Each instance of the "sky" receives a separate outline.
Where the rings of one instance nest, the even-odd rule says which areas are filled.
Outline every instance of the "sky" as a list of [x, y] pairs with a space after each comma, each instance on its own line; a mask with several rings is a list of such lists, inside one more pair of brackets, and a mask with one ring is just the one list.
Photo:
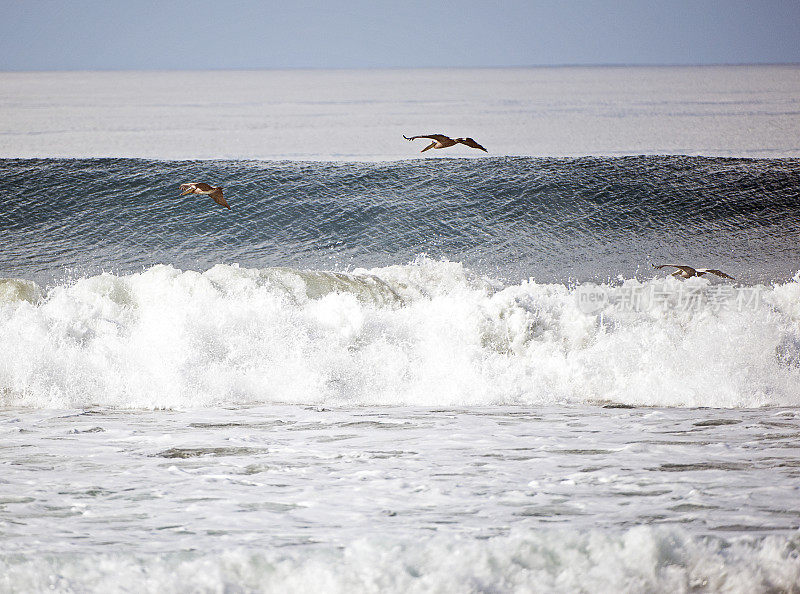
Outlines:
[[0, 0], [0, 70], [87, 70], [466, 67], [615, 64], [723, 64], [800, 62], [800, 1], [796, 0], [456, 0], [354, 0], [345, 2], [241, 0]]

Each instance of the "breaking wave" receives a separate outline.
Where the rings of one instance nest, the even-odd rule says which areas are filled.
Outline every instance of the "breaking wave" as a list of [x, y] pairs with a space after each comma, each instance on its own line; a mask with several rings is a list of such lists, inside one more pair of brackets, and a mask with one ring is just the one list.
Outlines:
[[[572, 287], [528, 281], [506, 286], [468, 271], [458, 263], [421, 258], [410, 264], [341, 273], [218, 265], [202, 273], [160, 265], [129, 275], [100, 274], [43, 290], [30, 281], [0, 280], [0, 406], [61, 407], [180, 408], [278, 402], [347, 405], [465, 406], [501, 404], [600, 403], [676, 407], [800, 406], [800, 278], [771, 286], [733, 287], [698, 278], [682, 281], [672, 278]], [[587, 290], [599, 292], [603, 302], [587, 307], [581, 299]], [[624, 303], [641, 294], [659, 297]]]

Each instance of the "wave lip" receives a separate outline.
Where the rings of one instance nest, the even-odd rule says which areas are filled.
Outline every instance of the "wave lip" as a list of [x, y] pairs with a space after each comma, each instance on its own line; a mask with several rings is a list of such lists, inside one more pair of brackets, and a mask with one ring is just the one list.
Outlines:
[[[759, 407], [800, 405], [800, 278], [773, 287], [756, 286], [759, 298], [744, 307], [720, 307], [711, 298], [721, 287], [704, 279], [658, 279], [600, 286], [610, 299], [639, 290], [664, 297], [631, 310], [608, 306], [590, 312], [580, 303], [584, 288], [530, 281], [505, 286], [467, 271], [461, 264], [422, 258], [411, 264], [340, 273], [218, 265], [201, 274], [160, 265], [132, 275], [102, 274], [51, 288], [44, 296], [33, 284], [9, 284], [29, 298], [0, 301], [0, 406], [73, 408], [91, 405], [126, 408], [199, 407], [241, 403], [295, 402], [340, 405], [462, 406], [503, 404], [604, 403], [655, 406]], [[678, 307], [688, 290], [705, 297], [690, 307]]]

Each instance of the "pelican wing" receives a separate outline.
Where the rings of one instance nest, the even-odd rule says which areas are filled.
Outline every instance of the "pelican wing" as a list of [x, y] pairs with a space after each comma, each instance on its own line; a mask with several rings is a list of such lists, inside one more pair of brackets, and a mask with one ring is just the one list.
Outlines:
[[723, 272], [719, 270], [715, 269], [697, 269], [697, 273], [709, 273], [713, 274], [722, 278], [728, 278], [726, 279], [736, 280], [734, 277], [730, 276]]
[[223, 188], [219, 187], [209, 194], [214, 200], [218, 204], [226, 208], [230, 209], [230, 207], [226, 201], [223, 196]]
[[442, 142], [450, 140], [448, 136], [441, 134], [432, 134], [428, 135], [421, 135], [409, 137], [402, 136], [409, 141], [421, 138], [430, 139], [438, 142]]
[[471, 138], [465, 138], [459, 142], [469, 147], [481, 150], [488, 152], [487, 150], [473, 139]]
[[200, 183], [196, 183], [192, 184], [196, 189], [201, 191], [204, 192], [209, 192], [215, 189], [214, 187], [207, 183], [201, 182]]
[[662, 264], [664, 265], [653, 265], [653, 267], [657, 269], [661, 269], [667, 267], [672, 267], [685, 272], [686, 273], [692, 275], [696, 274], [696, 270], [691, 267], [684, 265]]
[[432, 143], [421, 150], [420, 152], [424, 152], [437, 146], [438, 142], [434, 141]]

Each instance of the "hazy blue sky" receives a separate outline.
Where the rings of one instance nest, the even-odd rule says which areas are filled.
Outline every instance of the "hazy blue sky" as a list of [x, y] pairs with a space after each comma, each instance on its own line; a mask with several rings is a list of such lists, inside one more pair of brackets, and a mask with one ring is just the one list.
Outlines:
[[800, 1], [796, 0], [554, 0], [550, 1], [432, 0], [359, 0], [344, 2], [225, 0], [0, 0], [0, 70], [354, 67], [495, 66], [575, 64], [680, 64], [800, 62]]

